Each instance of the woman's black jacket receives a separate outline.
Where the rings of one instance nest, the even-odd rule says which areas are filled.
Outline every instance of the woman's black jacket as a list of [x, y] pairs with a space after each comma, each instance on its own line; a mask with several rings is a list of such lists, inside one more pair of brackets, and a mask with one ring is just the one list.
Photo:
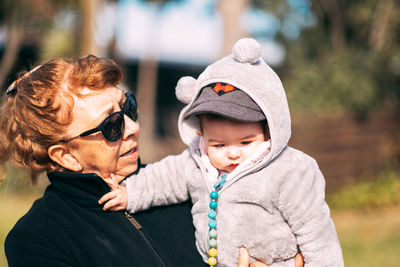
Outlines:
[[7, 236], [5, 243], [5, 250], [9, 267], [32, 266], [88, 266], [92, 267], [105, 266], [121, 267], [126, 266], [206, 266], [203, 262], [195, 247], [194, 229], [190, 212], [190, 203], [155, 208], [130, 216], [124, 212], [103, 211], [98, 201], [101, 196], [110, 191], [107, 185], [97, 174], [84, 174], [55, 172], [47, 174], [51, 183], [46, 190], [42, 198], [36, 201], [28, 213], [21, 218]]

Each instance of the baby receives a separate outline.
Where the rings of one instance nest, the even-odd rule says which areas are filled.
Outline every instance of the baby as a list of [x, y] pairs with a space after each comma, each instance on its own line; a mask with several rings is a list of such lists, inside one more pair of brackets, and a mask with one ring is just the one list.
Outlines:
[[291, 133], [289, 108], [284, 90], [279, 78], [260, 56], [262, 47], [253, 39], [240, 39], [235, 45], [232, 54], [207, 67], [198, 78], [184, 77], [179, 80], [176, 91], [177, 98], [188, 105], [180, 113], [178, 124], [181, 138], [190, 147], [180, 155], [168, 157], [141, 170], [138, 175], [126, 179], [125, 188], [114, 184], [115, 190], [102, 197], [99, 203], [104, 204], [104, 209], [117, 210], [126, 208], [131, 213], [154, 206], [178, 203], [191, 198], [193, 205], [192, 212], [194, 225], [196, 229], [196, 245], [205, 262], [212, 266], [237, 266], [237, 248], [245, 245], [253, 259], [264, 262], [270, 266], [294, 266], [294, 257], [299, 252], [303, 253], [305, 267], [344, 266], [340, 244], [325, 199], [325, 180], [314, 159], [300, 151], [287, 146]]

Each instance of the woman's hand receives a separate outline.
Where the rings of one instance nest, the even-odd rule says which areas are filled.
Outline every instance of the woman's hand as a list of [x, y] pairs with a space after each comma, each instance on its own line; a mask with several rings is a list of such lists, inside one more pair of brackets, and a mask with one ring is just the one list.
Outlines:
[[99, 205], [105, 203], [103, 207], [103, 210], [107, 210], [116, 211], [125, 210], [127, 207], [128, 196], [127, 195], [127, 191], [125, 187], [119, 185], [116, 178], [112, 173], [109, 178], [104, 178], [105, 182], [108, 184], [112, 191], [102, 196], [99, 201]]
[[295, 263], [295, 267], [303, 267], [304, 265], [304, 259], [302, 254], [300, 253], [298, 253], [295, 257], [294, 259]]
[[[239, 256], [238, 263], [237, 267], [269, 267], [266, 264], [258, 261], [256, 261], [250, 264], [250, 256], [248, 251], [245, 247], [241, 247], [239, 250]], [[304, 263], [304, 261], [303, 257], [301, 253], [298, 253], [295, 257], [294, 259], [295, 263], [295, 267], [303, 267]]]
[[252, 262], [250, 265], [250, 256], [248, 251], [245, 247], [241, 247], [239, 250], [239, 256], [238, 263], [237, 267], [269, 267], [266, 264], [258, 261]]

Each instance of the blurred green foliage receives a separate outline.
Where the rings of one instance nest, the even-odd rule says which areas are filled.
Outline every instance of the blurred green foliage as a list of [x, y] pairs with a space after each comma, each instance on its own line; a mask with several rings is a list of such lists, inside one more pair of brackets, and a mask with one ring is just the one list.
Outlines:
[[296, 8], [310, 21], [309, 25], [305, 27], [295, 39], [286, 35], [282, 31], [277, 34], [276, 40], [285, 46], [286, 54], [285, 60], [279, 71], [287, 92], [289, 103], [293, 109], [320, 111], [344, 110], [353, 112], [358, 115], [363, 116], [369, 112], [389, 103], [400, 110], [400, 2], [393, 0], [368, 0], [364, 1], [358, 0], [346, 1], [312, 0], [294, 1], [280, 0], [278, 1], [253, 1], [257, 6], [277, 16], [283, 25], [287, 23], [288, 15]]
[[29, 0], [31, 1], [23, 0], [2, 0], [0, 3], [0, 24], [6, 26], [6, 28], [11, 28], [15, 26], [19, 28], [25, 36], [27, 42], [35, 42], [41, 39], [46, 31], [52, 28], [54, 24], [54, 18], [58, 15], [60, 11], [71, 8], [76, 9], [78, 6], [80, 0]]
[[327, 201], [332, 209], [337, 209], [369, 210], [371, 209], [386, 208], [396, 206], [400, 206], [400, 170], [388, 170], [375, 177], [369, 177], [357, 182], [345, 186], [338, 191], [327, 196]]
[[6, 177], [0, 184], [0, 193], [5, 194], [28, 194], [26, 195], [37, 194], [42, 192], [48, 183], [48, 180], [45, 174], [39, 175], [37, 184], [33, 184], [28, 173], [24, 170], [16, 167], [9, 163], [6, 163]]
[[323, 56], [316, 59], [309, 59], [294, 49], [302, 49], [299, 47], [295, 47], [290, 50], [286, 63], [288, 67], [283, 79], [287, 90], [288, 100], [294, 110], [305, 110], [320, 111], [345, 110], [354, 112], [361, 115], [382, 106], [384, 98], [391, 94], [385, 95], [383, 86], [379, 82], [380, 74], [379, 61], [383, 61], [380, 56], [371, 55], [367, 52], [349, 48], [336, 53], [327, 53]]
[[72, 28], [59, 28], [55, 25], [45, 33], [45, 37], [42, 43], [42, 47], [40, 51], [40, 56], [41, 61], [46, 61], [54, 58], [65, 57], [71, 57], [77, 55], [78, 47], [78, 43], [76, 40], [76, 35]]

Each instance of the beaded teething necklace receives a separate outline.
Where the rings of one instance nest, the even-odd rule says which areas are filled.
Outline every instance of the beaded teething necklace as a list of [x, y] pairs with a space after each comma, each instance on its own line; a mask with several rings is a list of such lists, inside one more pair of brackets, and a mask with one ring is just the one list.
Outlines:
[[218, 205], [217, 201], [218, 197], [218, 192], [222, 187], [225, 184], [227, 175], [226, 173], [220, 176], [218, 180], [213, 186], [214, 190], [210, 193], [211, 202], [210, 200], [209, 206], [211, 210], [209, 211], [208, 216], [210, 220], [208, 224], [209, 228], [209, 246], [210, 248], [208, 252], [209, 256], [208, 263], [211, 266], [215, 266], [217, 263], [217, 248], [216, 250], [217, 244], [217, 229], [216, 231], [217, 223], [216, 218], [217, 214], [216, 209]]

